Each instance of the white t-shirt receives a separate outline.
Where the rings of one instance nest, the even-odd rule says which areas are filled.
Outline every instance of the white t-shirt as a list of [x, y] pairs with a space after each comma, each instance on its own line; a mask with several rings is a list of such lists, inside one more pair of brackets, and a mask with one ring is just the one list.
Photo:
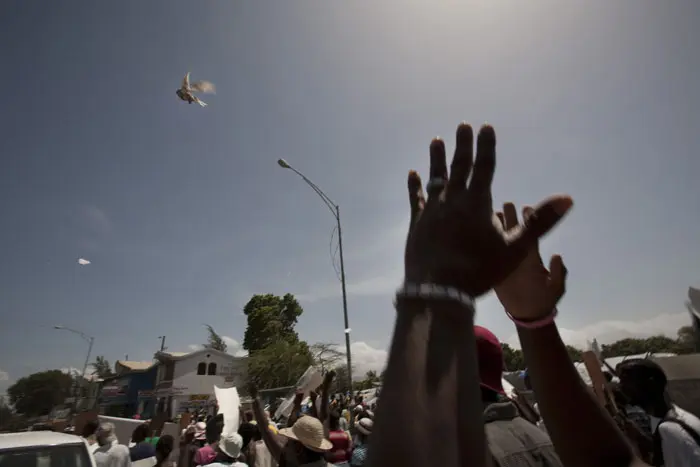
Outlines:
[[[654, 417], [650, 417], [652, 430], [654, 431], [658, 428], [661, 439], [665, 467], [695, 467], [700, 466], [700, 446], [686, 430], [677, 423], [670, 421], [659, 424], [661, 419]], [[682, 421], [700, 435], [700, 419], [688, 412], [674, 405], [675, 417]]]

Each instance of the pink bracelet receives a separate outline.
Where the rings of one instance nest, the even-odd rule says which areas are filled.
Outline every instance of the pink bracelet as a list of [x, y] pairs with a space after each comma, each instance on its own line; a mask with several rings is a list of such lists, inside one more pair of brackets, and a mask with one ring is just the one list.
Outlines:
[[513, 317], [510, 313], [506, 312], [507, 316], [517, 325], [515, 326], [526, 329], [539, 329], [547, 326], [553, 323], [558, 313], [558, 309], [555, 307], [552, 312], [544, 317], [534, 321], [525, 321], [519, 320]]

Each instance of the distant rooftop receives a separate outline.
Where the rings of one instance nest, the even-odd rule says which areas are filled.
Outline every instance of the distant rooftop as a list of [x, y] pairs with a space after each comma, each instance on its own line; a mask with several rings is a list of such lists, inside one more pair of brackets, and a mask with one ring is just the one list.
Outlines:
[[154, 364], [150, 361], [146, 362], [141, 361], [137, 361], [117, 360], [115, 365], [124, 367], [128, 371], [141, 371], [145, 370], [149, 368]]

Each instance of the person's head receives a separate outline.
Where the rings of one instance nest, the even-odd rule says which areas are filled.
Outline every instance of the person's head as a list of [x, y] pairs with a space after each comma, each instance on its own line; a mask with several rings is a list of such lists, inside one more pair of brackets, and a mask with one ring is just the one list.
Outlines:
[[237, 433], [226, 433], [221, 436], [217, 445], [218, 456], [217, 457], [217, 461], [224, 462], [234, 462], [238, 460], [241, 455], [241, 452], [243, 448], [243, 438]]
[[160, 437], [155, 447], [157, 461], [161, 462], [162, 461], [168, 459], [174, 448], [174, 438], [170, 435], [165, 435]]
[[621, 388], [619, 383], [615, 382], [611, 382], [607, 385], [612, 395], [613, 399], [619, 410], [623, 410], [629, 403], [628, 399], [623, 392]]
[[111, 423], [107, 422], [101, 424], [98, 429], [96, 433], [96, 438], [99, 445], [103, 446], [112, 442], [116, 441], [115, 426]]
[[246, 411], [244, 415], [245, 417], [245, 421], [250, 423], [251, 422], [254, 420], [254, 415], [252, 411]]
[[369, 418], [361, 418], [358, 422], [355, 427], [357, 431], [359, 441], [366, 445], [372, 432], [373, 428], [373, 420]]
[[89, 438], [95, 435], [99, 427], [99, 424], [97, 420], [93, 420], [86, 422], [82, 429], [81, 436], [84, 438]]
[[150, 435], [150, 430], [149, 425], [144, 423], [137, 426], [132, 432], [131, 441], [135, 443], [140, 443], [145, 441]]
[[656, 406], [662, 405], [664, 401], [667, 379], [664, 370], [655, 362], [648, 359], [633, 359], [624, 361], [617, 365], [616, 372], [620, 381], [620, 388], [631, 404], [636, 405], [648, 410]]
[[212, 444], [216, 442], [219, 438], [222, 432], [224, 424], [224, 419], [223, 414], [218, 414], [210, 420], [206, 425], [205, 432], [205, 436], [207, 444]]
[[336, 409], [330, 411], [329, 416], [329, 429], [334, 431], [340, 429], [340, 415]]
[[333, 447], [332, 443], [325, 438], [323, 425], [317, 418], [310, 416], [303, 416], [297, 420], [291, 428], [285, 428], [280, 431], [280, 435], [284, 436], [289, 439], [285, 447], [285, 454], [289, 462], [298, 462], [302, 464], [315, 462], [322, 459], [325, 453], [329, 451]]
[[482, 399], [486, 402], [493, 402], [498, 400], [499, 395], [505, 395], [502, 383], [502, 377], [504, 369], [504, 359], [501, 344], [497, 338], [492, 332], [485, 328], [480, 326], [474, 326], [474, 332], [476, 341], [476, 345], [480, 387], [482, 391]]

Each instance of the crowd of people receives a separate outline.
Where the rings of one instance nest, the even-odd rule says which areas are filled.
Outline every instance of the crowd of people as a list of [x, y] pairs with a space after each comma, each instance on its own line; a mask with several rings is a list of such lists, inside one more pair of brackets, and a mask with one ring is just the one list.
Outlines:
[[[495, 170], [496, 136], [492, 126], [482, 126], [475, 143], [472, 128], [464, 123], [458, 127], [456, 147], [448, 176], [445, 144], [437, 138], [430, 144], [430, 172], [426, 198], [420, 177], [412, 170], [407, 177], [411, 218], [405, 252], [405, 282], [395, 295], [396, 321], [381, 396], [375, 408], [358, 399], [337, 398], [328, 394], [333, 375], [329, 372], [306, 410], [301, 406], [303, 395], [298, 395], [289, 419], [280, 424], [272, 420], [255, 393], [252, 411], [240, 414], [242, 422], [237, 432], [225, 431], [222, 414], [196, 422], [181, 434], [178, 459], [170, 459], [175, 440], [162, 436], [153, 447], [146, 447], [148, 431], [134, 432], [132, 448], [117, 446], [109, 423], [97, 428], [95, 457], [98, 467], [122, 467], [152, 454], [157, 465], [233, 467], [412, 466], [468, 467], [495, 466], [640, 467], [648, 465], [674, 467], [700, 467], [700, 419], [674, 404], [667, 395], [665, 374], [657, 363], [642, 358], [620, 363], [606, 383], [611, 399], [602, 405], [574, 367], [556, 326], [557, 306], [565, 291], [567, 271], [562, 258], [555, 254], [545, 268], [537, 244], [571, 209], [574, 201], [567, 195], [553, 195], [535, 207], [523, 207], [520, 221], [515, 205], [507, 202], [499, 213], [493, 211], [491, 186]], [[507, 396], [502, 385], [503, 359], [501, 343], [489, 330], [474, 324], [475, 299], [493, 290], [516, 327], [527, 365], [526, 386], [533, 391], [536, 403], [519, 396]]]

